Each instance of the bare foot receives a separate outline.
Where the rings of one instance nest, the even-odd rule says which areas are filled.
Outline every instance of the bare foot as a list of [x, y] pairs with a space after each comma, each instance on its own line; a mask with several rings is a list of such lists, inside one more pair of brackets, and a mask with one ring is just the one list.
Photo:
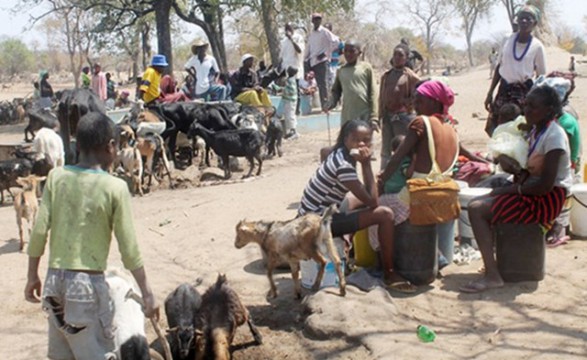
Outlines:
[[465, 293], [479, 293], [489, 289], [497, 288], [501, 288], [504, 284], [503, 280], [499, 279], [491, 279], [487, 277], [484, 277], [480, 279], [469, 283], [460, 287], [459, 290]]

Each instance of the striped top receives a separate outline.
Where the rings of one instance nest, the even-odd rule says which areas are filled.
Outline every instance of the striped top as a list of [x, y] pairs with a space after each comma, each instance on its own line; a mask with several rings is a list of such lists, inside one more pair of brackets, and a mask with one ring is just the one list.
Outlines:
[[332, 152], [320, 166], [312, 177], [304, 190], [300, 206], [298, 210], [299, 217], [309, 212], [321, 214], [328, 207], [332, 204], [340, 205], [346, 194], [349, 190], [344, 186], [343, 182], [358, 180], [358, 176], [355, 166], [355, 162], [350, 156], [346, 148], [342, 147]]
[[289, 77], [283, 90], [282, 97], [283, 100], [285, 100], [293, 102], [297, 102], [297, 81], [295, 77]]

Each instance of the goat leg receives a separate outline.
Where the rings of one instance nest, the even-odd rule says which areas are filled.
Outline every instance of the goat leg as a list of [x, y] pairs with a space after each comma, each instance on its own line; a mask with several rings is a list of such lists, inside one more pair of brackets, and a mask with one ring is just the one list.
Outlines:
[[256, 176], [260, 176], [261, 175], [263, 160], [263, 158], [260, 153], [257, 153], [254, 157], [256, 158], [259, 163], [259, 167], [257, 172], [256, 175]]
[[318, 249], [316, 249], [316, 253], [313, 257], [314, 260], [318, 263], [320, 267], [315, 281], [313, 285], [312, 290], [317, 291], [320, 289], [320, 285], [321, 285], [325, 270], [325, 269], [327, 262], [326, 258], [321, 254], [320, 253]]
[[268, 297], [272, 298], [276, 298], [277, 296], [277, 291], [276, 286], [273, 279], [273, 271], [276, 265], [273, 260], [269, 260], [267, 264], [267, 275], [269, 280], [270, 286], [270, 290], [268, 293]]
[[229, 160], [229, 156], [227, 155], [223, 155], [222, 157], [222, 161], [224, 166], [225, 178], [227, 180], [231, 178], [231, 172]]
[[[166, 360], [173, 360], [171, 352], [170, 346], [159, 325], [155, 318], [151, 316], [150, 320], [153, 327], [160, 341], [163, 346], [164, 351]], [[139, 305], [144, 306], [143, 299], [130, 288], [125, 297], [125, 299], [131, 299], [137, 302]]]
[[247, 309], [247, 323], [250, 330], [257, 345], [261, 345], [263, 342], [263, 338], [261, 334], [255, 325], [251, 315]]
[[243, 180], [245, 178], [249, 178], [252, 174], [254, 167], [254, 158], [250, 156], [248, 156], [246, 157], [249, 163], [249, 171], [247, 175], [243, 176]]
[[290, 265], [292, 276], [292, 278], [294, 282], [294, 290], [296, 299], [300, 299], [302, 298], [301, 289], [301, 285], [299, 275], [300, 277], [300, 265], [299, 261], [293, 261], [288, 265]]
[[327, 250], [331, 259], [333, 262], [337, 273], [339, 278], [339, 287], [341, 296], [346, 296], [346, 281], [343, 269], [342, 269], [340, 257], [339, 257], [330, 231], [325, 231], [326, 240], [325, 238]]

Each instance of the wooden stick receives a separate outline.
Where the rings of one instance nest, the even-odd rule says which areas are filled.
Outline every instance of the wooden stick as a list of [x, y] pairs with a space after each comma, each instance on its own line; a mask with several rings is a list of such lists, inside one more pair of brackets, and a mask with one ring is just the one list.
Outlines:
[[[151, 323], [159, 339], [163, 346], [164, 351], [166, 360], [173, 360], [172, 358], [170, 346], [161, 329], [158, 323], [154, 317], [150, 317]], [[142, 298], [131, 289], [130, 288], [125, 297], [125, 299], [131, 299], [135, 301], [143, 307], [144, 307], [144, 303]]]

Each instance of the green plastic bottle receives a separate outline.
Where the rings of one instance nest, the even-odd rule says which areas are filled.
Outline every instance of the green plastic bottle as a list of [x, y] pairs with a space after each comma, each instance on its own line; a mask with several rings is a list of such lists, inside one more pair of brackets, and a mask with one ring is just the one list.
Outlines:
[[421, 341], [426, 343], [435, 341], [436, 335], [434, 331], [423, 325], [419, 325], [417, 328], [417, 333], [418, 337]]

